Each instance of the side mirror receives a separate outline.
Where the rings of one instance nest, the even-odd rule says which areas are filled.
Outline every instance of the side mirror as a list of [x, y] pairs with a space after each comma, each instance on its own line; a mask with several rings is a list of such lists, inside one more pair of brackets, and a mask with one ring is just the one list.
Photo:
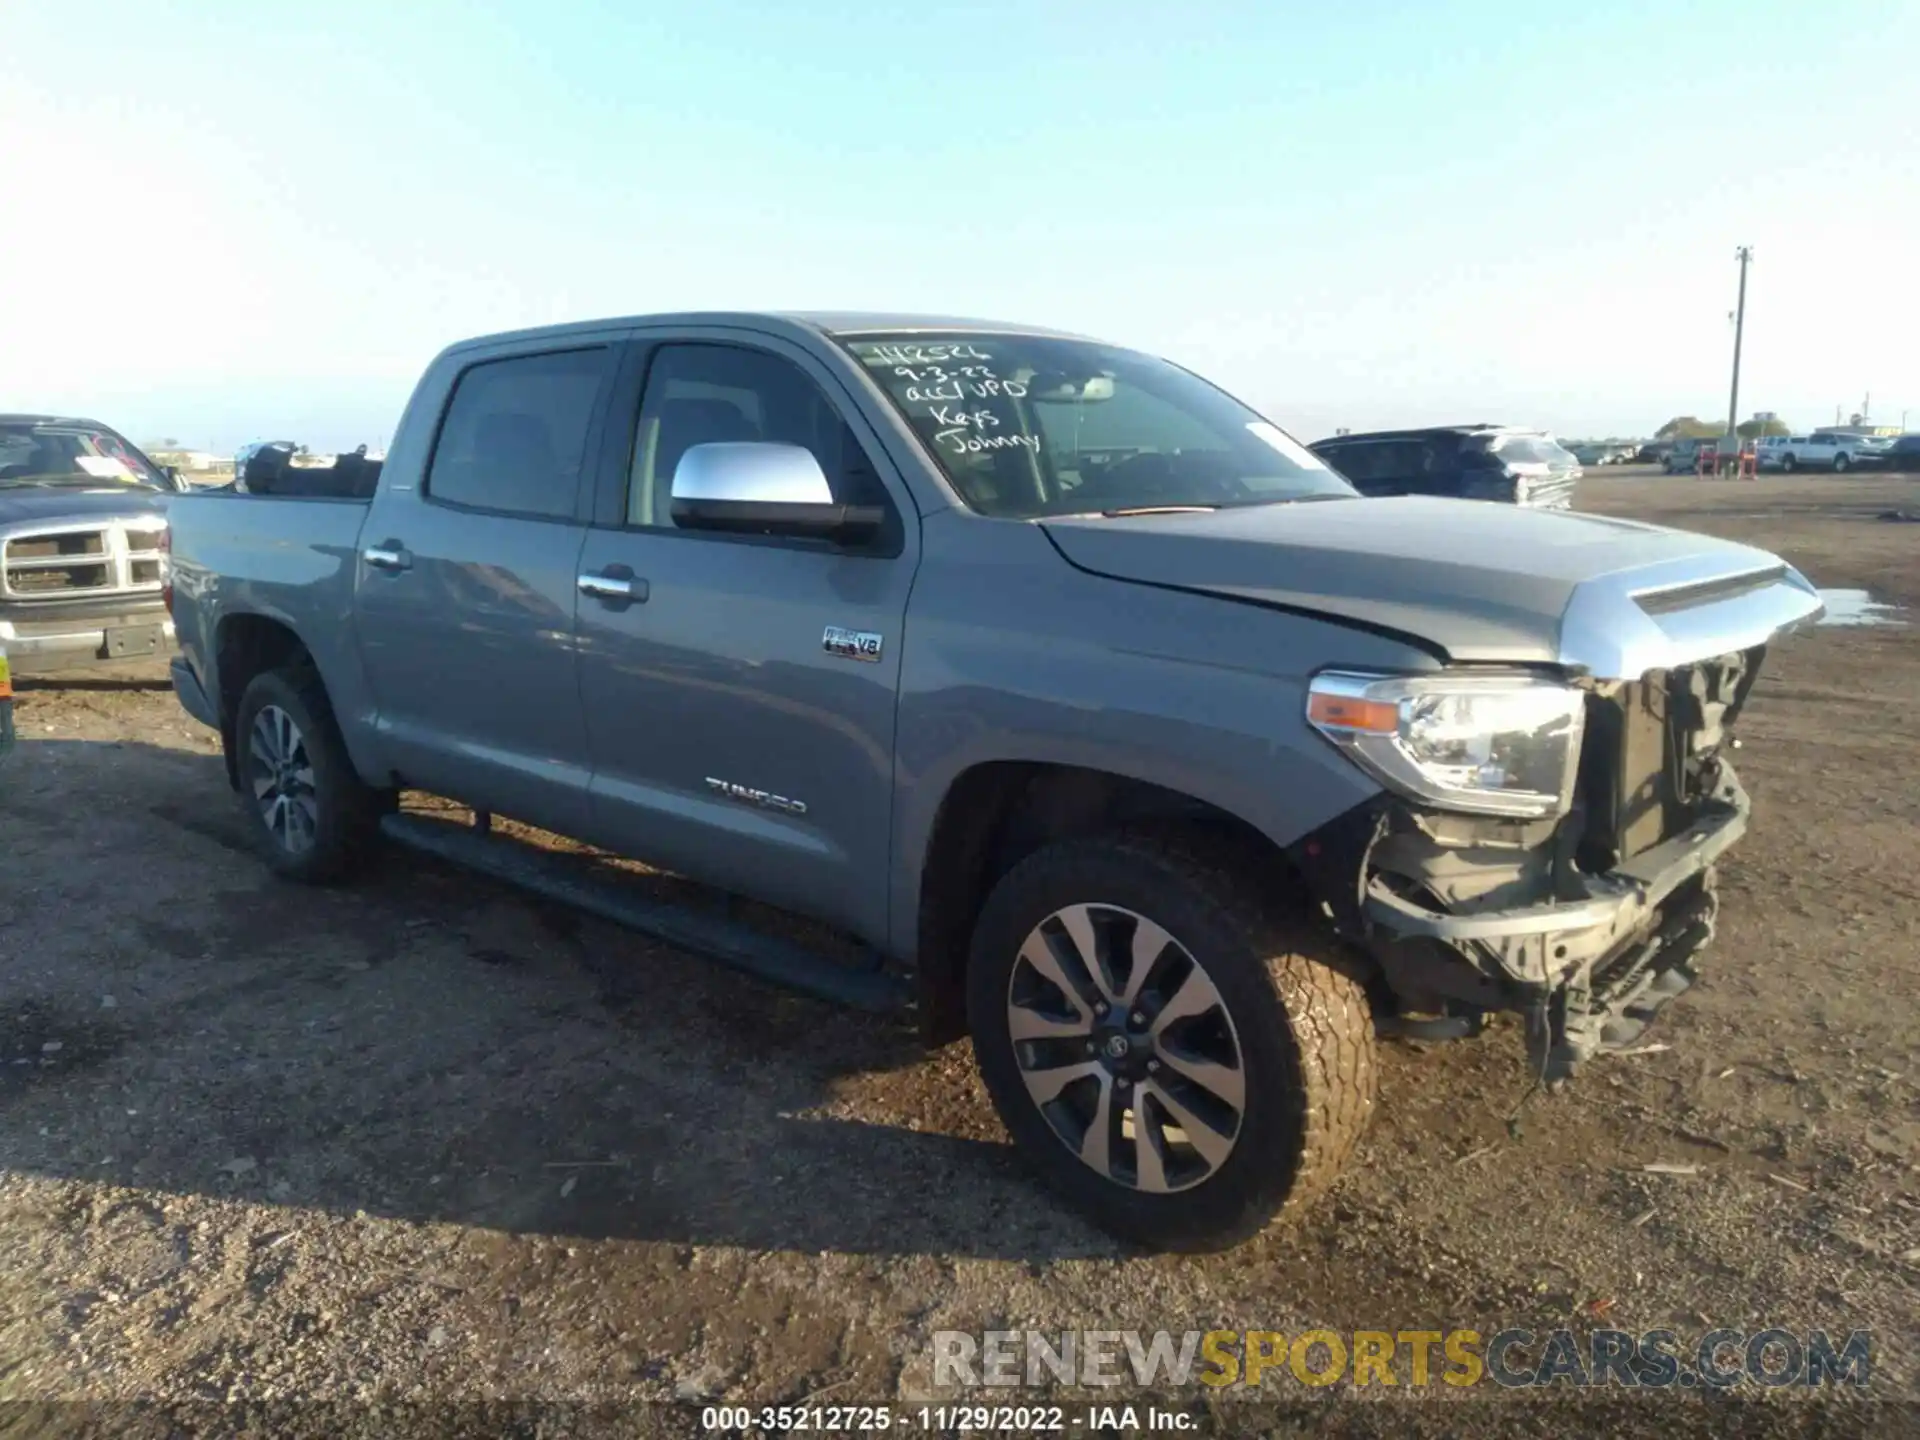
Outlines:
[[191, 487], [190, 483], [178, 468], [173, 466], [164, 466], [161, 471], [174, 492], [187, 492]]
[[841, 544], [858, 544], [874, 537], [886, 521], [883, 508], [835, 503], [827, 477], [812, 452], [801, 446], [763, 442], [714, 442], [691, 446], [677, 463], [671, 482], [671, 518], [679, 528], [828, 539]]

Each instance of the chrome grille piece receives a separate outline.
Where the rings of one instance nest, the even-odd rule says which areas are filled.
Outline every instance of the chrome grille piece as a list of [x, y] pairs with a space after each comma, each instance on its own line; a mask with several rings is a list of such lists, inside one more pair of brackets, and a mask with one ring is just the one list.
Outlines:
[[0, 596], [18, 601], [59, 601], [157, 593], [165, 579], [164, 520], [118, 520], [90, 526], [63, 525], [20, 531], [0, 538]]

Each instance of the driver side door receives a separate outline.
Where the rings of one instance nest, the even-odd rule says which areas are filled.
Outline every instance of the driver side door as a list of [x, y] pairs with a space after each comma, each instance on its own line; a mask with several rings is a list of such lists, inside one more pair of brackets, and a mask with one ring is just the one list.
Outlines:
[[[904, 614], [918, 556], [918, 525], [907, 489], [833, 375], [796, 347], [731, 331], [722, 339], [679, 336], [633, 349], [610, 416], [595, 518], [581, 554], [576, 639], [589, 748], [594, 832], [603, 844], [697, 880], [827, 920], [877, 943], [886, 939], [896, 704]], [[856, 548], [818, 540], [678, 528], [671, 514], [672, 476], [680, 458], [695, 444], [779, 441], [811, 450], [840, 503], [880, 505], [889, 516], [878, 538]]]

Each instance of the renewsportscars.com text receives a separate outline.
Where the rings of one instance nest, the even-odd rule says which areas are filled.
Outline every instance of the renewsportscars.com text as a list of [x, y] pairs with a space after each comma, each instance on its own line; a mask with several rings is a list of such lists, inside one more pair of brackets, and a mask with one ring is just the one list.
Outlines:
[[936, 1332], [933, 1338], [933, 1382], [936, 1387], [1166, 1386], [1245, 1387], [1272, 1385], [1383, 1387], [1575, 1387], [1682, 1388], [1867, 1386], [1872, 1373], [1871, 1333], [1854, 1330], [1837, 1342], [1823, 1329], [1801, 1333], [1771, 1328], [1753, 1332], [1713, 1329], [1690, 1341], [1665, 1328], [1643, 1332], [1504, 1329], [1487, 1335], [1475, 1330], [1331, 1331], [1065, 1331]]

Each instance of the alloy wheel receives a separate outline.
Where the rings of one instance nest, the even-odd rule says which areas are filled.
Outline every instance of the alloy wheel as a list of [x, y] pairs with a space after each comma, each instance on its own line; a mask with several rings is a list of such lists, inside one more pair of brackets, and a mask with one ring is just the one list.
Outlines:
[[318, 813], [314, 774], [305, 738], [292, 716], [279, 706], [267, 705], [258, 710], [251, 725], [248, 744], [248, 775], [258, 812], [275, 842], [291, 854], [300, 854], [312, 848], [316, 838]]
[[1117, 1185], [1149, 1193], [1171, 1193], [1196, 1186], [1215, 1174], [1232, 1152], [1242, 1129], [1247, 1088], [1239, 1037], [1222, 995], [1198, 960], [1161, 926], [1117, 905], [1083, 904], [1061, 908], [1040, 922], [1022, 944], [1008, 981], [1007, 1020], [1020, 1073], [1030, 1097], [1058, 1137], [1084, 1164]]

